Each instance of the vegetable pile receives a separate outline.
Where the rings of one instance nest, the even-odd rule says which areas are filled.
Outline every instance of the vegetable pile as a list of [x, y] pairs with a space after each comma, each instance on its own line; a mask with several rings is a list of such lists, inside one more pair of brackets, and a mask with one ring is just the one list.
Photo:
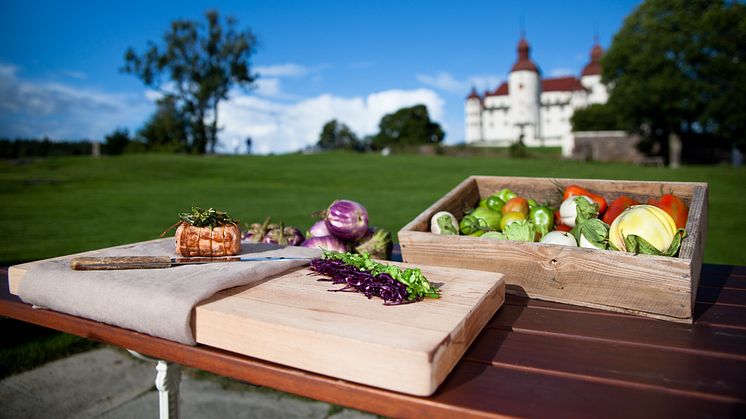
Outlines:
[[302, 244], [305, 238], [302, 233], [298, 228], [291, 226], [285, 226], [283, 222], [278, 223], [270, 223], [271, 218], [267, 217], [263, 223], [252, 223], [247, 231], [243, 236], [243, 239], [253, 243], [263, 243], [285, 245], [298, 246]]
[[619, 196], [610, 203], [603, 197], [577, 185], [569, 185], [562, 190], [562, 202], [557, 210], [548, 204], [540, 204], [531, 198], [519, 196], [508, 188], [504, 188], [498, 192], [480, 201], [477, 208], [467, 210], [460, 221], [451, 213], [444, 211], [436, 213], [431, 219], [431, 232], [446, 235], [455, 235], [459, 234], [494, 239], [522, 241], [615, 250], [641, 254], [676, 256], [686, 233], [685, 228], [689, 210], [683, 200], [670, 193], [664, 194], [657, 198], [650, 198], [645, 205], [626, 195]]
[[316, 247], [326, 250], [345, 253], [350, 251], [360, 254], [366, 254], [379, 259], [388, 259], [393, 245], [390, 232], [380, 228], [370, 226], [367, 209], [360, 203], [348, 200], [336, 200], [324, 211], [319, 212], [322, 218], [308, 230], [306, 239], [301, 245], [305, 247]]
[[398, 266], [382, 264], [371, 259], [368, 254], [361, 254], [343, 253], [325, 250], [320, 258], [315, 259], [310, 262], [310, 269], [329, 278], [320, 279], [320, 281], [329, 281], [335, 284], [344, 284], [343, 288], [329, 291], [338, 292], [360, 292], [368, 298], [379, 297], [384, 300], [384, 305], [397, 305], [419, 301], [425, 298], [439, 298], [440, 291], [428, 282], [419, 268], [408, 268], [402, 271]]
[[390, 232], [369, 225], [368, 213], [365, 207], [356, 202], [348, 200], [335, 200], [326, 210], [316, 213], [322, 218], [311, 226], [304, 235], [299, 228], [292, 226], [286, 226], [283, 222], [271, 224], [269, 216], [263, 223], [252, 223], [242, 238], [250, 242], [309, 247], [339, 252], [346, 252], [350, 251], [362, 254], [366, 253], [377, 259], [388, 259], [393, 245]]

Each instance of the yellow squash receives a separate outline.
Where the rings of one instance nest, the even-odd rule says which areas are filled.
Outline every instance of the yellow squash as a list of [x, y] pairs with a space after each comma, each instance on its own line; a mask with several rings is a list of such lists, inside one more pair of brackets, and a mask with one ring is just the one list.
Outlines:
[[636, 205], [628, 208], [624, 211], [612, 222], [609, 232], [609, 242], [621, 251], [627, 251], [624, 238], [630, 235], [635, 235], [641, 237], [661, 252], [665, 252], [670, 248], [677, 230], [675, 223], [672, 217], [664, 211], [657, 207], [650, 205]]

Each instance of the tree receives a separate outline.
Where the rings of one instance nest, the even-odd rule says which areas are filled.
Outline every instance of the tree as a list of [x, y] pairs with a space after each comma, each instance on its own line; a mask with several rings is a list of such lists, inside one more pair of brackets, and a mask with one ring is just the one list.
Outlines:
[[[189, 120], [188, 152], [205, 153], [208, 147], [213, 153], [217, 142], [218, 122], [218, 104], [227, 97], [232, 86], [251, 87], [257, 76], [250, 72], [249, 58], [255, 52], [256, 38], [248, 28], [240, 32], [235, 29], [236, 20], [230, 16], [222, 23], [216, 11], [209, 11], [205, 14], [207, 26], [188, 20], [179, 20], [172, 22], [170, 30], [163, 35], [163, 45], [159, 47], [151, 41], [145, 53], [139, 55], [131, 48], [126, 50], [124, 72], [133, 74], [142, 80], [145, 85], [160, 90], [165, 96], [173, 99], [176, 107]], [[167, 75], [168, 81], [164, 83], [163, 76]]]
[[359, 150], [361, 147], [361, 142], [352, 130], [348, 126], [343, 123], [339, 123], [336, 119], [328, 122], [323, 126], [317, 145], [320, 148], [324, 150], [342, 149], [351, 150]]
[[110, 134], [105, 136], [105, 142], [103, 148], [104, 153], [111, 155], [118, 155], [124, 153], [127, 147], [131, 141], [128, 129], [124, 128], [117, 128]]
[[438, 144], [442, 142], [445, 135], [439, 124], [431, 121], [427, 109], [426, 105], [417, 105], [407, 108], [403, 108], [391, 114], [384, 115], [379, 124], [380, 132], [372, 138], [373, 145], [376, 149], [380, 149], [390, 146], [407, 146], [429, 144]]
[[607, 104], [593, 104], [583, 108], [576, 110], [571, 118], [571, 123], [574, 131], [595, 131], [618, 130], [623, 128], [617, 116], [616, 110]]
[[157, 105], [157, 110], [138, 132], [138, 136], [144, 140], [149, 150], [168, 151], [178, 151], [183, 152], [188, 150], [188, 137], [189, 121], [177, 108], [175, 99], [171, 96], [166, 96], [158, 100]]
[[608, 104], [615, 109], [626, 128], [639, 133], [649, 141], [659, 145], [660, 153], [667, 158], [669, 135], [676, 135], [683, 140], [695, 138], [721, 137], [731, 142], [743, 144], [746, 130], [746, 34], [746, 4], [721, 0], [647, 0], [630, 15], [614, 38], [611, 47], [602, 59], [603, 81], [612, 88]]

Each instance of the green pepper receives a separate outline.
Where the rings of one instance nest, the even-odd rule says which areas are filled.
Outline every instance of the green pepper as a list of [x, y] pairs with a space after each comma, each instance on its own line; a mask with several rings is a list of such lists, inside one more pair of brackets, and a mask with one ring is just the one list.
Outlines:
[[492, 195], [485, 200], [485, 206], [489, 209], [496, 212], [501, 212], [502, 208], [505, 204], [505, 200], [504, 202], [498, 195]]
[[477, 207], [470, 215], [482, 220], [489, 230], [500, 230], [500, 222], [502, 218], [502, 212], [496, 212], [484, 207]]
[[532, 198], [528, 198], [527, 200], [529, 208], [530, 209], [536, 207], [540, 205]]
[[497, 195], [502, 201], [506, 202], [511, 199], [517, 197], [518, 195], [509, 189], [507, 188], [502, 188], [497, 194]]
[[554, 222], [554, 215], [551, 209], [545, 206], [541, 206], [537, 205], [530, 209], [529, 216], [529, 220], [533, 223], [536, 228], [536, 230], [542, 238], [546, 234], [553, 228]]

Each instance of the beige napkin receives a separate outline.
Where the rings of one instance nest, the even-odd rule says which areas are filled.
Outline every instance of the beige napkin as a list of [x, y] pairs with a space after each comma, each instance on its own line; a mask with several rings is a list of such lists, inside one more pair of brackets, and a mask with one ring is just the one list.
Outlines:
[[[25, 302], [81, 317], [87, 318], [190, 345], [196, 345], [190, 326], [190, 315], [195, 305], [223, 289], [249, 284], [308, 263], [304, 260], [216, 263], [182, 266], [163, 269], [153, 269], [110, 271], [74, 271], [68, 267], [71, 257], [42, 261], [27, 273], [20, 285], [19, 296]], [[175, 256], [173, 239], [147, 242], [99, 251], [88, 252], [84, 256], [125, 256], [142, 255], [146, 256], [167, 255]], [[272, 245], [242, 243], [242, 254], [260, 257], [320, 257], [320, 250], [289, 246], [284, 248]]]

